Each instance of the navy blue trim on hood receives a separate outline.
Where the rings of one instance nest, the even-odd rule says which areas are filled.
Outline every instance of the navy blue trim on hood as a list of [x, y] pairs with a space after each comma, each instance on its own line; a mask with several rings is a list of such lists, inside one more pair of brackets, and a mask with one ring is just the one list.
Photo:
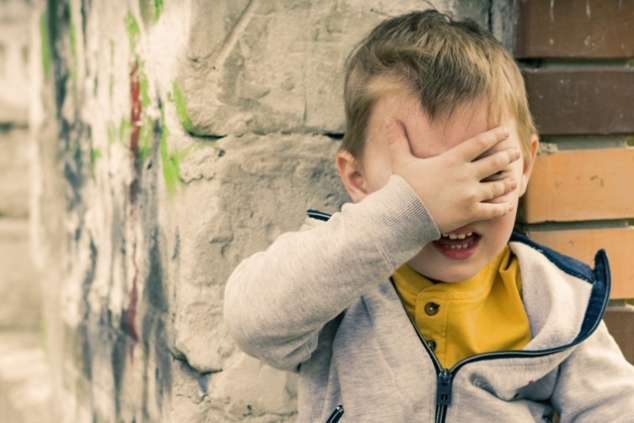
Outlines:
[[313, 209], [308, 209], [307, 212], [308, 217], [323, 221], [328, 221], [331, 216], [330, 214], [326, 213]]
[[606, 252], [602, 249], [597, 252], [594, 259], [595, 265], [594, 271], [587, 265], [573, 258], [564, 255], [537, 243], [514, 231], [509, 242], [519, 242], [529, 246], [540, 252], [562, 271], [587, 282], [592, 285], [590, 297], [580, 331], [575, 340], [576, 341], [586, 337], [595, 330], [599, 320], [603, 317], [608, 302], [611, 283], [609, 264]]

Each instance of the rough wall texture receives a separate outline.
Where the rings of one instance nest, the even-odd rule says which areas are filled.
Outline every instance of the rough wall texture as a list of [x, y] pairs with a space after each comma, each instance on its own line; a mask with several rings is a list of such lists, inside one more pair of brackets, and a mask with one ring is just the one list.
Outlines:
[[27, 120], [29, 87], [27, 78], [29, 19], [29, 7], [23, 1], [0, 1], [0, 296], [2, 303], [0, 310], [0, 329], [25, 329], [36, 328], [39, 323], [39, 288], [37, 274], [30, 259], [28, 214], [29, 204], [29, 157], [30, 147]]
[[[38, 102], [29, 115], [37, 145], [32, 210], [37, 261], [46, 269], [44, 288], [46, 332], [57, 406], [56, 422], [120, 422], [163, 421], [186, 422], [294, 422], [296, 393], [294, 377], [270, 368], [238, 351], [227, 334], [221, 318], [224, 284], [232, 269], [245, 257], [264, 248], [280, 233], [299, 228], [308, 207], [333, 212], [346, 200], [333, 165], [343, 127], [341, 68], [348, 52], [361, 36], [385, 17], [428, 6], [418, 1], [338, 0], [303, 1], [275, 0], [230, 1], [174, 0], [53, 0], [35, 4], [32, 52], [33, 96]], [[458, 0], [433, 2], [437, 8], [489, 25], [489, 3]]]
[[13, 423], [48, 422], [50, 390], [48, 368], [40, 331], [41, 307], [40, 277], [32, 260], [30, 252], [29, 207], [29, 168], [31, 145], [27, 124], [29, 99], [28, 65], [29, 59], [29, 4], [22, 0], [1, 0], [0, 5], [0, 421]]

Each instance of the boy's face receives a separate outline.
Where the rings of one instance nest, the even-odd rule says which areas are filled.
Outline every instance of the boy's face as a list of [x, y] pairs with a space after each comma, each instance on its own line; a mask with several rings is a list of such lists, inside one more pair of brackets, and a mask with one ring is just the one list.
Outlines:
[[[497, 126], [506, 126], [509, 130], [510, 136], [483, 155], [487, 155], [509, 147], [520, 147], [520, 141], [513, 118], [505, 118], [494, 124], [490, 122], [486, 102], [481, 102], [459, 107], [449, 120], [439, 118], [431, 124], [421, 109], [417, 99], [393, 95], [381, 98], [375, 106], [369, 122], [367, 143], [363, 159], [363, 167], [354, 175], [350, 171], [348, 177], [342, 171], [342, 178], [354, 202], [360, 201], [369, 194], [384, 187], [392, 173], [390, 154], [384, 121], [389, 117], [403, 122], [413, 155], [422, 158], [430, 158], [441, 154], [462, 142]], [[427, 244], [408, 264], [416, 271], [433, 280], [448, 282], [463, 281], [475, 275], [496, 257], [508, 242], [514, 225], [519, 197], [525, 192], [534, 159], [522, 157], [505, 168], [502, 174], [494, 175], [487, 180], [494, 180], [503, 177], [512, 177], [519, 183], [515, 190], [492, 201], [515, 203], [514, 211], [500, 218], [473, 222], [448, 234], [459, 236], [454, 240], [444, 236], [439, 240]], [[537, 137], [533, 138], [531, 148], [533, 157], [537, 148]]]

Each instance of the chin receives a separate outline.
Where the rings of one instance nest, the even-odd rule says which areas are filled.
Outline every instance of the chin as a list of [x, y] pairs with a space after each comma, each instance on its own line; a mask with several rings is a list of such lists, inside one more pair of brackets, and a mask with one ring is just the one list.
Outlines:
[[488, 264], [479, 265], [479, 263], [457, 263], [453, 261], [448, 263], [444, 260], [436, 260], [435, 265], [429, 266], [430, 259], [419, 261], [415, 258], [407, 263], [411, 268], [432, 281], [445, 282], [461, 282], [473, 277], [479, 273]]
[[412, 259], [407, 263], [411, 268], [432, 281], [437, 281], [450, 283], [461, 282], [471, 278], [475, 276], [491, 262], [499, 254], [498, 250], [494, 255], [492, 251], [487, 254], [488, 250], [482, 250], [486, 245], [478, 243], [474, 247], [474, 251], [470, 252], [469, 256], [461, 259], [457, 259], [444, 256], [446, 255], [431, 243], [427, 245]]
[[461, 271], [457, 271], [447, 272], [442, 272], [438, 278], [432, 278], [435, 280], [442, 282], [450, 283], [461, 282], [473, 277], [478, 274], [479, 270], [469, 271]]
[[466, 280], [478, 274], [482, 268], [476, 268], [473, 266], [463, 266], [449, 265], [443, 268], [439, 269], [438, 268], [434, 269], [424, 268], [427, 266], [417, 266], [416, 263], [408, 263], [413, 269], [430, 280], [434, 281], [450, 283], [461, 282]]

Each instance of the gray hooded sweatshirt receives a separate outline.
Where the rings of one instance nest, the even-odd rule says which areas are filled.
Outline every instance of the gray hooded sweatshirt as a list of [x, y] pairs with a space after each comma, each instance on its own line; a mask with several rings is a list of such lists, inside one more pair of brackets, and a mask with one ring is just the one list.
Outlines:
[[515, 233], [508, 244], [519, 260], [524, 301], [533, 339], [520, 351], [502, 351], [472, 356], [447, 369], [442, 368], [407, 315], [390, 278], [394, 270], [418, 253], [425, 244], [440, 237], [440, 233], [421, 201], [402, 178], [393, 175], [386, 186], [357, 204], [348, 204], [330, 218], [315, 212], [301, 231], [280, 236], [266, 251], [251, 256], [237, 267], [226, 285], [224, 319], [240, 349], [274, 367], [299, 373], [298, 402], [298, 423], [447, 422], [466, 423], [487, 422], [549, 422], [556, 409], [562, 423], [634, 422], [634, 368], [626, 361], [601, 319], [608, 301], [610, 277], [606, 255], [600, 250], [595, 259], [595, 269], [534, 243]]

